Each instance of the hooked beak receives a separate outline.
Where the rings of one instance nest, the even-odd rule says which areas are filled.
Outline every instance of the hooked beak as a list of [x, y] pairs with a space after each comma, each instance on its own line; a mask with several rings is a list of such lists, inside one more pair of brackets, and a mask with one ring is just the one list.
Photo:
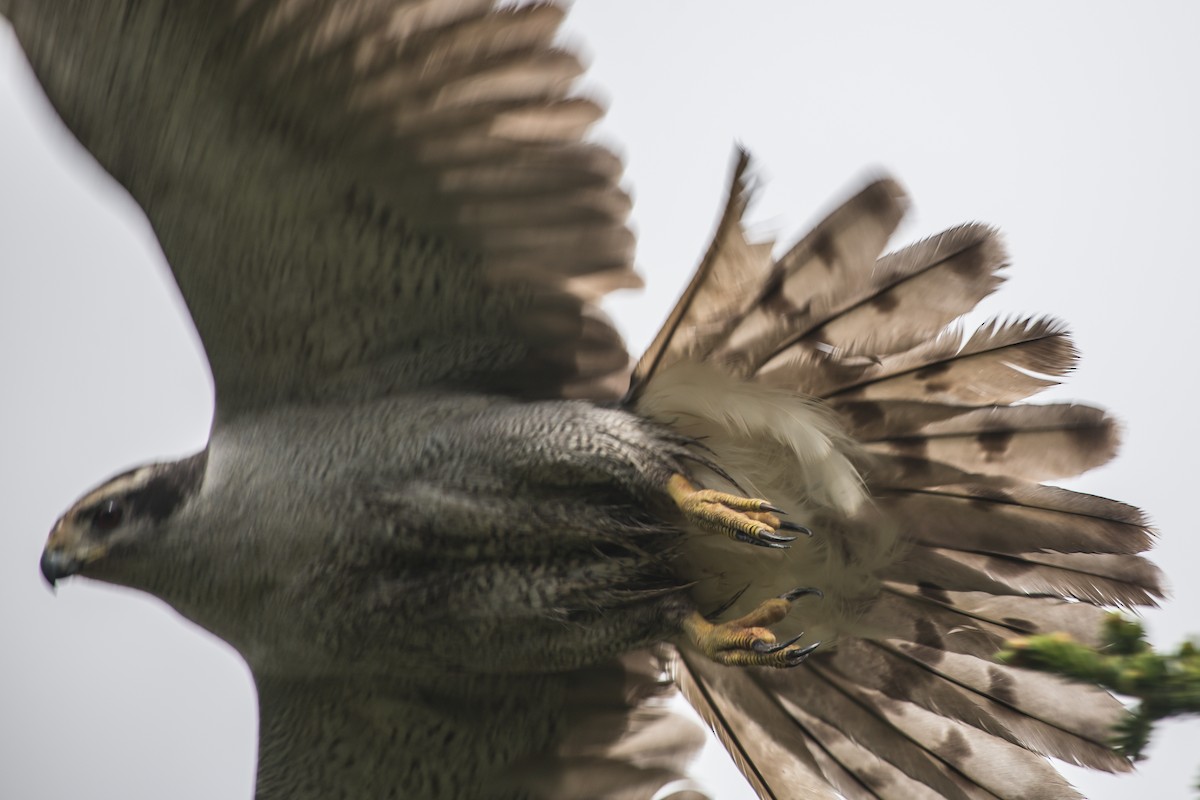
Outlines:
[[105, 556], [108, 548], [87, 542], [84, 533], [79, 527], [64, 519], [60, 519], [55, 525], [51, 532], [40, 560], [40, 568], [43, 576], [53, 590], [58, 580], [78, 574], [87, 564]]
[[48, 544], [41, 557], [40, 564], [42, 575], [52, 590], [54, 589], [58, 580], [76, 574], [79, 570], [82, 562], [73, 556], [61, 550], [52, 549]]

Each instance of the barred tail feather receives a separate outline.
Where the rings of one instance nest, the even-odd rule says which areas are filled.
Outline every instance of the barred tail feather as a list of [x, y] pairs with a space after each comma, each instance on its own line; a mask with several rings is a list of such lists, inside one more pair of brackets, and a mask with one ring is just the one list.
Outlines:
[[[1078, 764], [1116, 771], [1129, 769], [1129, 763], [1113, 752], [1108, 744], [1112, 726], [1122, 715], [1122, 705], [1105, 692], [1038, 673], [1032, 673], [970, 656], [956, 654], [903, 641], [858, 639], [848, 642], [829, 658], [831, 666], [856, 683], [897, 700], [913, 702], [929, 711], [958, 720], [1015, 744], [1024, 744], [1038, 752]], [[1062, 703], [1063, 708], [1053, 715], [1045, 713]]]
[[805, 584], [825, 589], [825, 600], [800, 603], [778, 630], [826, 642], [804, 665], [787, 672], [720, 667], [682, 645], [673, 666], [680, 684], [762, 797], [1077, 798], [1042, 755], [1112, 772], [1130, 768], [1108, 745], [1108, 731], [1126, 712], [1103, 691], [996, 663], [992, 656], [1009, 637], [1063, 631], [1094, 644], [1107, 605], [1148, 605], [1161, 595], [1160, 574], [1141, 554], [1154, 540], [1143, 514], [1124, 504], [1037, 483], [1081, 473], [1110, 460], [1118, 446], [1117, 425], [1103, 410], [1079, 404], [1022, 405], [1018, 403], [1060, 380], [1078, 359], [1063, 324], [1047, 318], [992, 320], [965, 337], [952, 323], [999, 286], [1006, 257], [994, 229], [967, 224], [880, 258], [907, 202], [891, 180], [875, 181], [834, 211], [793, 249], [772, 263], [765, 243], [752, 243], [739, 222], [753, 195], [742, 154], [725, 212], [698, 276], [637, 370], [629, 400], [638, 411], [697, 439], [733, 482], [772, 500], [817, 532], [782, 554], [697, 536], [685, 543], [680, 560], [699, 607], [738, 615], [765, 597]]
[[1092, 603], [1123, 606], [1154, 605], [1156, 595], [1152, 588], [1158, 578], [1158, 570], [1143, 558], [1131, 555], [1027, 553], [1001, 554], [944, 548], [914, 547], [902, 561], [885, 571], [888, 579], [931, 585], [958, 591], [984, 590], [996, 594], [1041, 595], [1063, 596]]
[[684, 696], [717, 735], [739, 769], [762, 799], [777, 800], [800, 796], [817, 800], [833, 800], [836, 796], [805, 742], [795, 736], [794, 723], [780, 707], [776, 697], [755, 684], [750, 673], [720, 666], [693, 652], [680, 651], [675, 659], [673, 672]]
[[1109, 461], [1116, 452], [1118, 441], [1116, 423], [1100, 409], [1076, 404], [993, 406], [962, 409], [957, 415], [929, 423], [914, 431], [893, 431], [860, 440], [872, 451], [914, 456], [950, 465], [970, 472], [1026, 478], [1032, 481], [1072, 477]]

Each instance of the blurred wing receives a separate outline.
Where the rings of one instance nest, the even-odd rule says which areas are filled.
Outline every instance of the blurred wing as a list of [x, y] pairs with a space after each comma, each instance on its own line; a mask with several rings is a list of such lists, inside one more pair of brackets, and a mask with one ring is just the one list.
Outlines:
[[220, 415], [279, 402], [369, 397], [437, 382], [533, 397], [616, 394], [604, 381], [623, 376], [628, 359], [620, 339], [594, 303], [603, 292], [639, 284], [631, 266], [634, 239], [625, 224], [630, 198], [617, 186], [623, 167], [615, 155], [581, 139], [603, 110], [569, 92], [583, 69], [578, 57], [553, 45], [564, 11], [557, 3], [532, 3], [497, 10], [486, 0], [20, 0], [6, 11], [46, 93], [74, 134], [139, 202], [153, 225], [204, 344], [216, 383]]
[[672, 710], [668, 702], [677, 690], [667, 669], [675, 649], [664, 645], [632, 652], [610, 662], [569, 674], [567, 682], [564, 733], [545, 754], [530, 760], [512, 773], [523, 790], [546, 800], [642, 800], [653, 797], [662, 800], [701, 800], [705, 798], [687, 777], [686, 768], [704, 744], [704, 732], [693, 721]]
[[994, 231], [982, 225], [962, 226], [880, 257], [907, 204], [894, 181], [876, 180], [836, 209], [784, 256], [773, 260], [769, 249], [748, 239], [740, 221], [751, 193], [744, 154], [737, 162], [728, 206], [699, 274], [634, 375], [635, 408], [697, 439], [734, 480], [777, 503], [817, 533], [783, 552], [750, 548], [715, 537], [692, 537], [682, 555], [682, 576], [696, 582], [692, 592], [701, 609], [726, 607], [727, 618], [747, 612], [762, 600], [802, 585], [823, 588], [825, 599], [804, 601], [777, 629], [781, 638], [799, 634], [826, 644], [795, 670], [725, 668], [683, 646], [674, 665], [682, 690], [722, 739], [752, 786], [763, 798], [1078, 798], [1042, 755], [1112, 772], [1131, 768], [1109, 745], [1114, 725], [1126, 715], [1120, 703], [1099, 689], [999, 664], [992, 658], [1008, 637], [1063, 631], [1094, 645], [1106, 607], [1151, 604], [1161, 595], [1158, 570], [1140, 555], [1154, 540], [1143, 514], [1122, 503], [1037, 483], [1076, 475], [1110, 460], [1117, 447], [1115, 423], [1104, 411], [1084, 405], [1021, 403], [1068, 372], [1078, 356], [1061, 324], [1045, 318], [990, 322], [968, 337], [950, 325], [996, 288], [1007, 259]]
[[705, 800], [689, 786], [682, 770], [705, 740], [700, 727], [666, 707], [667, 696], [675, 690], [665, 671], [667, 647], [633, 652], [610, 662], [563, 675], [531, 676], [449, 676], [445, 692], [405, 686], [402, 680], [362, 677], [354, 681], [255, 675], [261, 716], [257, 794], [258, 800], [396, 796], [475, 798], [544, 798], [548, 800], [669, 800]]

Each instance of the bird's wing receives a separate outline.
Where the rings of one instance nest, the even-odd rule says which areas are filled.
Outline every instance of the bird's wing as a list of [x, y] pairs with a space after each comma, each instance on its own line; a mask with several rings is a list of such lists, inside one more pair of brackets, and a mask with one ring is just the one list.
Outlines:
[[1115, 423], [1099, 409], [1078, 405], [1021, 403], [1071, 370], [1077, 355], [1061, 325], [1045, 319], [987, 323], [968, 338], [949, 325], [997, 287], [1007, 258], [994, 230], [980, 225], [964, 225], [879, 258], [907, 206], [894, 181], [877, 180], [837, 208], [779, 260], [747, 237], [740, 220], [752, 193], [745, 155], [738, 159], [729, 204], [698, 277], [633, 376], [636, 408], [696, 436], [739, 484], [754, 487], [810, 525], [816, 534], [783, 553], [699, 538], [683, 559], [701, 608], [716, 608], [741, 591], [726, 615], [745, 613], [760, 600], [801, 585], [823, 588], [826, 597], [799, 605], [778, 632], [827, 643], [793, 671], [727, 668], [683, 647], [675, 666], [685, 694], [710, 723], [761, 797], [944, 798], [1078, 798], [1041, 755], [1112, 772], [1131, 768], [1109, 745], [1114, 725], [1125, 715], [1120, 703], [1101, 690], [997, 663], [992, 657], [1009, 637], [1063, 631], [1094, 645], [1101, 635], [1102, 607], [1151, 604], [1162, 595], [1158, 570], [1140, 555], [1154, 540], [1143, 514], [1122, 503], [1038, 483], [1079, 474], [1109, 460], [1116, 450]]
[[673, 709], [668, 701], [678, 692], [668, 670], [676, 651], [667, 644], [628, 653], [612, 661], [568, 674], [563, 704], [565, 712], [564, 734], [544, 753], [523, 763], [513, 774], [516, 783], [535, 796], [547, 800], [641, 800], [652, 797], [664, 800], [705, 800], [686, 775], [686, 767], [701, 748], [705, 738], [701, 728]]
[[424, 685], [416, 691], [398, 679], [328, 680], [255, 675], [261, 710], [257, 796], [258, 800], [392, 796], [475, 798], [543, 798], [547, 800], [642, 800], [652, 797], [674, 800], [704, 800], [687, 782], [683, 769], [704, 741], [702, 729], [670, 709], [664, 701], [674, 690], [666, 671], [667, 647], [632, 652], [607, 663], [560, 675], [528, 676], [488, 676], [478, 683], [469, 675], [458, 675], [444, 693]]
[[618, 184], [623, 165], [610, 151], [582, 140], [603, 110], [570, 92], [583, 68], [577, 56], [554, 45], [564, 9], [554, 1], [495, 8], [490, 0], [18, 0], [5, 9], [49, 99], [71, 130], [146, 211], [199, 331], [215, 378], [219, 416], [278, 402], [366, 397], [437, 382], [528, 396], [613, 395], [604, 380], [624, 377], [628, 358], [619, 337], [595, 304], [610, 289], [638, 285], [631, 263], [634, 241], [625, 223], [631, 201]]

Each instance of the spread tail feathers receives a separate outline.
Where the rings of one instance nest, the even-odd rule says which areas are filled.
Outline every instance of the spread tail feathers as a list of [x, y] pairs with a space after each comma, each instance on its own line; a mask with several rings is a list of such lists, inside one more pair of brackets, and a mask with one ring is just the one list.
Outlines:
[[[907, 204], [893, 180], [876, 181], [840, 206], [779, 260], [771, 257], [771, 244], [750, 241], [740, 221], [751, 197], [746, 154], [739, 154], [729, 202], [697, 275], [635, 372], [628, 400], [638, 411], [693, 437], [738, 485], [774, 502], [817, 534], [785, 551], [748, 548], [719, 537], [692, 536], [680, 558], [699, 608], [732, 617], [793, 586], [819, 586], [826, 599], [805, 598], [779, 632], [829, 644], [796, 670], [723, 668], [684, 646], [673, 664], [683, 692], [717, 733], [762, 798], [811, 797], [917, 798], [1066, 798], [1078, 796], [1041, 755], [1112, 772], [1130, 768], [1108, 745], [1109, 730], [1124, 713], [1119, 702], [1097, 689], [998, 664], [991, 658], [1007, 637], [1064, 630], [1086, 641], [1096, 637], [1103, 606], [1152, 604], [1161, 594], [1158, 571], [1140, 555], [1153, 541], [1142, 513], [1124, 504], [1037, 483], [1080, 473], [1108, 461], [1117, 449], [1117, 426], [1103, 411], [1085, 405], [1020, 403], [1068, 373], [1078, 357], [1062, 324], [1048, 319], [997, 320], [964, 337], [953, 323], [999, 286], [1007, 256], [993, 228], [963, 225], [881, 258]], [[721, 475], [700, 475], [711, 488], [733, 488]]]

